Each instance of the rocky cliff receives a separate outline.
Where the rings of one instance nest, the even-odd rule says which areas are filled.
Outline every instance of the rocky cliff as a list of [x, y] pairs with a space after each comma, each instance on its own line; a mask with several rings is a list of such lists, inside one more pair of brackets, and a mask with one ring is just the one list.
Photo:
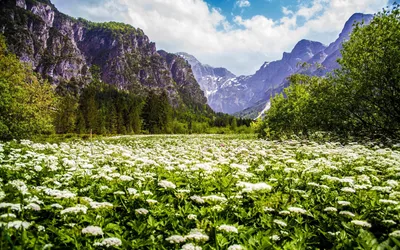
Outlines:
[[95, 65], [99, 67], [101, 80], [114, 85], [121, 89], [129, 89], [143, 95], [147, 89], [160, 90], [166, 90], [173, 106], [177, 106], [183, 103], [195, 103], [199, 105], [207, 104], [203, 92], [193, 76], [190, 66], [175, 56], [174, 60], [167, 52], [157, 52], [155, 43], [151, 42], [142, 30], [128, 25], [114, 22], [104, 23], [95, 23], [82, 19], [76, 19], [59, 12], [49, 0], [0, 0], [0, 31], [6, 38], [10, 50], [18, 55], [22, 61], [29, 63], [36, 72], [49, 79], [52, 83], [57, 84], [62, 80], [69, 80], [73, 78], [86, 83], [92, 78], [90, 68]]

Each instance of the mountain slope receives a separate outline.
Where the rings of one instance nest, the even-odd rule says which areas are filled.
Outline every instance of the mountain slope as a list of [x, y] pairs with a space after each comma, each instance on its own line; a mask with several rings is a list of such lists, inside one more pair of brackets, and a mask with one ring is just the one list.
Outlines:
[[114, 22], [104, 23], [96, 23], [70, 17], [61, 13], [47, 0], [0, 0], [0, 31], [6, 38], [10, 50], [19, 56], [21, 60], [30, 64], [34, 70], [57, 85], [60, 81], [74, 79], [88, 84], [92, 77], [90, 68], [98, 67], [102, 81], [116, 86], [120, 89], [130, 90], [138, 94], [145, 94], [146, 90], [166, 90], [171, 103], [176, 106], [186, 103], [193, 103], [199, 106], [206, 104], [206, 100], [192, 73], [189, 65], [179, 58], [171, 58], [170, 54], [162, 52], [157, 52], [155, 43], [151, 42], [144, 32], [129, 25]]

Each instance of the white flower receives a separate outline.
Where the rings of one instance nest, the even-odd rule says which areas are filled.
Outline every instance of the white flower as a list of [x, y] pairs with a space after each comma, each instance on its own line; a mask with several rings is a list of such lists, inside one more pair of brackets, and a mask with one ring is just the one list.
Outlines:
[[345, 187], [341, 189], [341, 191], [350, 193], [354, 193], [357, 191], [352, 188], [348, 187]]
[[143, 208], [140, 208], [135, 210], [136, 213], [144, 215], [148, 214], [149, 211], [148, 210]]
[[256, 183], [256, 184], [244, 182], [238, 182], [237, 185], [238, 187], [242, 187], [244, 189], [241, 191], [246, 192], [251, 192], [266, 191], [268, 192], [272, 190], [272, 187], [269, 185], [265, 183]]
[[177, 186], [173, 183], [166, 180], [162, 180], [158, 183], [158, 187], [159, 186], [165, 189], [175, 189], [176, 187]]
[[43, 168], [41, 166], [37, 165], [35, 165], [34, 168], [35, 171], [38, 172], [42, 171]]
[[85, 214], [87, 213], [87, 209], [88, 209], [86, 206], [79, 204], [74, 207], [70, 207], [65, 209], [60, 212], [62, 214], [66, 214], [71, 213], [76, 214], [81, 213]]
[[274, 212], [275, 210], [275, 209], [268, 207], [264, 207], [263, 211], [264, 209], [264, 212]]
[[189, 234], [185, 236], [186, 241], [187, 240], [202, 241], [207, 241], [209, 240], [209, 236], [204, 234], [203, 233], [201, 230], [197, 229], [192, 229]]
[[338, 201], [338, 204], [342, 206], [349, 206], [352, 204], [350, 202], [346, 201]]
[[30, 210], [39, 211], [41, 210], [40, 206], [34, 203], [31, 203], [27, 205], [23, 208]]
[[328, 207], [323, 210], [326, 212], [337, 212], [337, 209], [334, 207]]
[[197, 203], [201, 204], [205, 203], [205, 201], [202, 197], [196, 195], [192, 196], [189, 198]]
[[290, 207], [287, 209], [291, 212], [303, 214], [307, 213], [308, 212], [304, 209], [296, 207]]
[[76, 194], [73, 193], [67, 190], [59, 190], [48, 188], [44, 190], [44, 193], [48, 195], [56, 198], [57, 199], [70, 199], [76, 197]]
[[191, 243], [187, 244], [186, 244], [182, 246], [182, 250], [201, 250], [203, 249], [199, 246], [197, 246]]
[[398, 224], [394, 221], [392, 220], [383, 220], [382, 222], [386, 224], [390, 224], [394, 225]]
[[240, 245], [237, 244], [229, 246], [227, 250], [244, 250], [244, 248]]
[[44, 250], [49, 249], [55, 245], [52, 244], [48, 244], [44, 245], [45, 246], [41, 249]]
[[146, 191], [146, 190], [142, 192], [144, 195], [152, 195], [154, 194], [150, 191]]
[[129, 176], [123, 175], [122, 175], [118, 178], [122, 181], [131, 181], [135, 179]]
[[85, 234], [91, 235], [94, 236], [103, 235], [103, 232], [101, 227], [95, 226], [89, 226], [87, 227], [82, 229], [82, 233]]
[[215, 195], [209, 195], [211, 196], [206, 196], [202, 197], [205, 201], [212, 202], [225, 202], [228, 200], [224, 197], [223, 197]]
[[385, 204], [395, 205], [399, 204], [399, 202], [392, 200], [384, 199], [380, 199], [379, 202]]
[[150, 204], [150, 205], [158, 203], [158, 201], [153, 199], [147, 199], [146, 202]]
[[128, 188], [127, 190], [129, 194], [129, 195], [133, 195], [137, 194], [138, 191], [136, 189], [132, 188]]
[[172, 244], [177, 244], [185, 242], [185, 237], [178, 235], [173, 235], [167, 238], [165, 239]]
[[352, 213], [348, 211], [340, 211], [339, 214], [341, 215], [345, 215], [350, 217], [354, 217], [355, 215]]
[[105, 240], [104, 238], [102, 242], [97, 242], [93, 245], [96, 246], [103, 246], [107, 247], [120, 246], [122, 245], [122, 241], [120, 239], [116, 238], [106, 238]]
[[279, 225], [283, 227], [286, 227], [287, 225], [287, 223], [281, 220], [276, 219], [272, 221], [274, 222], [274, 223]]
[[116, 191], [112, 194], [117, 195], [125, 195], [125, 192], [121, 191]]
[[398, 238], [400, 238], [400, 230], [395, 230], [397, 231], [394, 231], [388, 235], [391, 237]]
[[63, 206], [57, 203], [50, 205], [52, 208], [61, 209], [63, 209]]
[[365, 221], [357, 220], [352, 220], [351, 223], [358, 226], [363, 227], [370, 228], [371, 226], [371, 224]]
[[289, 215], [290, 213], [290, 211], [284, 210], [283, 210], [278, 213], [281, 215]]
[[7, 225], [8, 228], [13, 228], [18, 229], [22, 228], [25, 229], [29, 228], [31, 224], [29, 222], [23, 221], [11, 221], [13, 222], [9, 222]]
[[40, 225], [38, 227], [38, 231], [40, 232], [44, 232], [45, 231], [45, 227]]
[[196, 220], [197, 219], [197, 215], [191, 214], [190, 214], [186, 217], [190, 220]]
[[90, 202], [89, 205], [90, 203], [91, 208], [95, 209], [104, 208], [113, 208], [113, 204], [112, 204], [108, 202]]
[[18, 217], [14, 214], [10, 213], [6, 214], [4, 214], [0, 216], [0, 218], [14, 218]]
[[218, 227], [218, 230], [223, 231], [229, 233], [238, 233], [238, 229], [234, 226], [226, 225], [222, 225]]
[[281, 238], [277, 235], [273, 235], [269, 238], [273, 241], [279, 241], [280, 239]]

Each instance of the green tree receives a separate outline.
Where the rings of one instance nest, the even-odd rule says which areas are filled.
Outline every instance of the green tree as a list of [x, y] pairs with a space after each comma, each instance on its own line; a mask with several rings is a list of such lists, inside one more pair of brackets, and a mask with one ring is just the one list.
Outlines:
[[54, 91], [49, 83], [38, 80], [30, 67], [21, 63], [15, 55], [8, 52], [6, 46], [4, 38], [0, 35], [0, 139], [24, 138], [39, 134], [48, 134], [54, 132], [54, 127], [52, 123], [53, 119], [55, 98]]

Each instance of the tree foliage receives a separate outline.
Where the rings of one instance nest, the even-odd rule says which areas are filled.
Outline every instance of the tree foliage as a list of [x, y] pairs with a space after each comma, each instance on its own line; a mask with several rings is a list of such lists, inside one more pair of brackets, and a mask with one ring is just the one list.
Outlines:
[[45, 134], [52, 133], [54, 129], [52, 123], [55, 98], [54, 91], [50, 84], [37, 78], [30, 67], [20, 62], [15, 55], [8, 53], [4, 38], [0, 36], [0, 139], [23, 138], [39, 134]]
[[343, 44], [342, 58], [338, 60], [341, 67], [332, 74], [322, 78], [303, 75], [294, 75], [289, 78], [290, 86], [284, 90], [284, 94], [277, 95], [272, 100], [272, 104], [263, 123], [258, 128], [259, 135], [263, 137], [267, 136], [276, 138], [294, 135], [309, 136], [318, 132], [325, 132], [342, 137], [354, 136], [359, 137], [381, 138], [385, 137], [396, 138], [400, 136], [400, 18], [399, 5], [394, 5], [393, 9], [376, 14], [370, 25], [356, 24], [353, 32], [349, 41]]

